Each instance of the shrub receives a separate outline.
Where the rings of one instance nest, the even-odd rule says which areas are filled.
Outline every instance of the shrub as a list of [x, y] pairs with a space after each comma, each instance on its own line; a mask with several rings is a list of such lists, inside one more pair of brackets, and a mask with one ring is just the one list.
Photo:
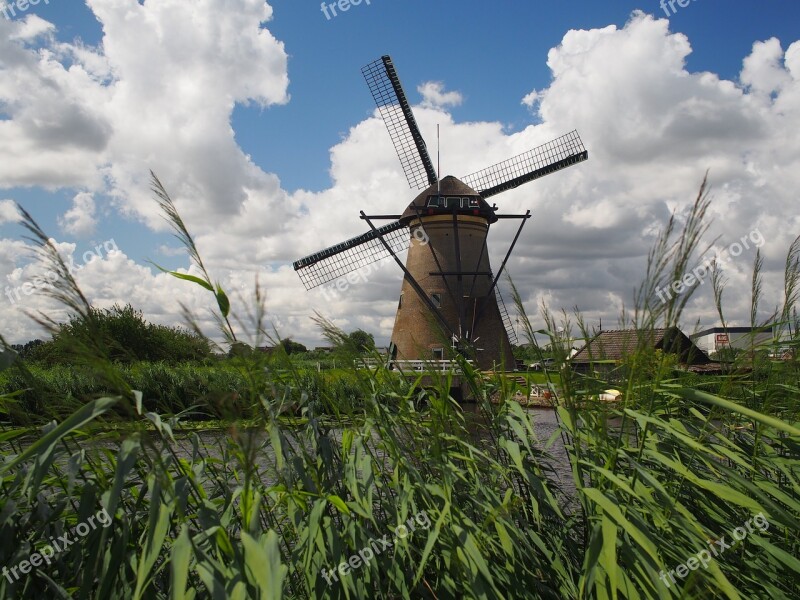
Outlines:
[[166, 361], [170, 362], [197, 361], [210, 358], [211, 354], [209, 341], [184, 329], [151, 324], [145, 321], [141, 312], [129, 304], [123, 307], [116, 305], [109, 309], [101, 309], [90, 307], [85, 315], [73, 316], [69, 322], [58, 327], [50, 341], [38, 345], [30, 351], [30, 359], [47, 365], [71, 363], [76, 353], [82, 348], [99, 348], [113, 361], [127, 363], [138, 361]]

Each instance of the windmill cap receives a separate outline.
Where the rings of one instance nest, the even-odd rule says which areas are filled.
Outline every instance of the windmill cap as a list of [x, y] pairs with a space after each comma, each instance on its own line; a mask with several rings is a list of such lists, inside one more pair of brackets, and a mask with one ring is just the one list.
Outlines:
[[438, 184], [433, 184], [416, 197], [401, 216], [401, 222], [407, 223], [416, 218], [418, 213], [422, 215], [428, 214], [428, 197], [437, 195], [443, 198], [451, 197], [477, 199], [479, 206], [476, 210], [483, 216], [487, 217], [492, 223], [497, 220], [492, 209], [479, 193], [455, 177], [446, 175]]

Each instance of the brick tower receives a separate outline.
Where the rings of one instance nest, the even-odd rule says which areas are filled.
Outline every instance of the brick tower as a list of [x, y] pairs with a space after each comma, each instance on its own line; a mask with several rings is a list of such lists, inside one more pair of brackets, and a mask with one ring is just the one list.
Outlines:
[[406, 262], [406, 269], [445, 319], [449, 327], [443, 328], [408, 277], [404, 277], [391, 341], [398, 360], [428, 360], [453, 358], [455, 342], [447, 331], [456, 332], [462, 340], [474, 341], [476, 364], [483, 369], [505, 366], [513, 369], [514, 363], [511, 346], [492, 285], [492, 273], [486, 244], [489, 225], [497, 221], [495, 211], [472, 189], [454, 177], [448, 176], [419, 195], [402, 215], [401, 221], [409, 227], [414, 240], [425, 240], [425, 244], [412, 242]]

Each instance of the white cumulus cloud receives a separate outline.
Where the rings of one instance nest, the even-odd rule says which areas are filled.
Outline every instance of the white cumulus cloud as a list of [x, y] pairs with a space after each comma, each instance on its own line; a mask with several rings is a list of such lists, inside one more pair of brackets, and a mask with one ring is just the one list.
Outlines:
[[14, 201], [10, 200], [0, 200], [0, 224], [19, 222], [21, 216]]
[[457, 106], [463, 104], [463, 97], [461, 93], [454, 91], [446, 92], [443, 82], [429, 81], [419, 86], [418, 91], [423, 97], [422, 105], [429, 108], [441, 108]]
[[80, 237], [88, 236], [94, 232], [97, 224], [97, 220], [95, 215], [96, 207], [92, 194], [83, 192], [76, 195], [73, 200], [73, 206], [58, 220], [63, 232]]

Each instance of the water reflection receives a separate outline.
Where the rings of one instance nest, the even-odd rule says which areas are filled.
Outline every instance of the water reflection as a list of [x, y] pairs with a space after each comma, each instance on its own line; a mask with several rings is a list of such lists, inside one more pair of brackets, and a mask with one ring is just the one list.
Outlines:
[[[555, 435], [559, 430], [559, 426], [556, 411], [552, 408], [530, 407], [524, 409], [531, 417], [535, 436], [532, 445], [546, 455], [543, 461], [547, 467], [547, 474], [567, 498], [575, 499], [577, 493], [572, 474], [571, 465], [562, 435]], [[487, 441], [488, 435], [484, 426], [485, 418], [477, 404], [465, 404], [463, 408], [466, 415], [468, 428], [475, 436], [477, 440]]]

